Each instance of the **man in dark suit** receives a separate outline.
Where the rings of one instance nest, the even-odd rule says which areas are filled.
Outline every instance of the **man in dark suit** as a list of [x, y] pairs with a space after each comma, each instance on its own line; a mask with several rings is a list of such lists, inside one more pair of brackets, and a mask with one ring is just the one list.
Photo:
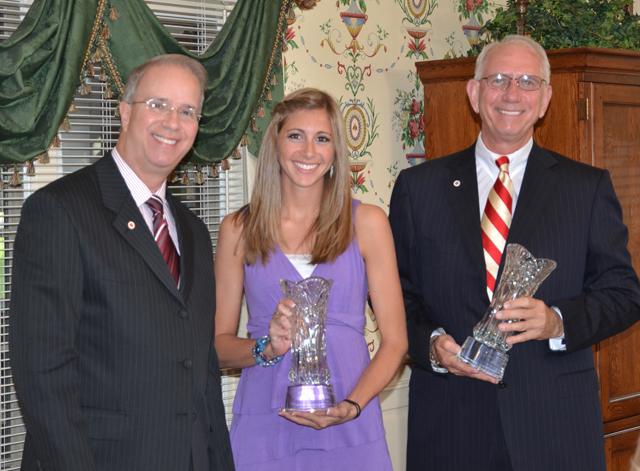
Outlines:
[[[544, 50], [528, 37], [512, 36], [486, 47], [476, 61], [475, 77], [466, 84], [471, 107], [481, 116], [481, 132], [475, 144], [468, 149], [401, 172], [392, 195], [390, 213], [406, 307], [409, 335], [409, 351], [413, 364], [410, 393], [407, 470], [542, 471], [605, 470], [597, 379], [590, 346], [628, 327], [640, 318], [640, 291], [627, 248], [627, 232], [608, 172], [584, 165], [537, 146], [532, 137], [535, 122], [544, 116], [551, 97], [549, 64]], [[499, 329], [513, 333], [508, 342], [513, 346], [503, 380], [499, 382], [457, 359], [457, 352], [489, 305], [506, 242], [520, 243], [535, 256], [553, 259], [559, 264], [534, 297], [525, 297], [506, 303], [498, 317], [515, 322], [501, 324]]]
[[166, 191], [166, 179], [195, 142], [207, 72], [197, 61], [181, 55], [158, 56], [131, 72], [119, 110], [122, 126], [117, 146], [95, 164], [47, 185], [26, 199], [16, 239], [10, 319], [10, 356], [16, 388], [27, 431], [22, 463], [22, 470], [95, 471], [214, 471], [233, 469], [222, 400], [217, 356], [213, 346], [214, 283], [211, 241], [205, 224]]

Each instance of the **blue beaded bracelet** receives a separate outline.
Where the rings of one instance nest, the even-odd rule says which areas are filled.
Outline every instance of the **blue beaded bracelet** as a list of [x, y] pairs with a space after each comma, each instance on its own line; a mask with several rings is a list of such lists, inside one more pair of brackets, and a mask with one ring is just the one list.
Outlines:
[[282, 355], [267, 359], [265, 355], [264, 356], [264, 351], [268, 343], [270, 343], [270, 337], [267, 335], [257, 339], [253, 348], [252, 346], [251, 352], [256, 364], [265, 367], [269, 367], [274, 365], [278, 363], [282, 360], [283, 356]]

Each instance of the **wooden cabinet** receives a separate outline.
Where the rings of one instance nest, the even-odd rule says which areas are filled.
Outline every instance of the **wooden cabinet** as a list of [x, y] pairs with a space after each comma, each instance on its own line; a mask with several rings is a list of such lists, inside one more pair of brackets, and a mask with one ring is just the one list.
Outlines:
[[[624, 219], [629, 229], [629, 247], [636, 271], [640, 273], [640, 52], [587, 48], [548, 51], [552, 74], [553, 97], [546, 115], [536, 126], [535, 139], [541, 145], [577, 160], [609, 170], [623, 209]], [[608, 471], [626, 471], [640, 434], [640, 322], [630, 329], [595, 346], [594, 357], [599, 376]], [[425, 90], [425, 147], [427, 158], [435, 158], [458, 150], [473, 143], [479, 131], [480, 123], [468, 103], [465, 90], [466, 82], [473, 76], [474, 58], [418, 62], [417, 69]]]

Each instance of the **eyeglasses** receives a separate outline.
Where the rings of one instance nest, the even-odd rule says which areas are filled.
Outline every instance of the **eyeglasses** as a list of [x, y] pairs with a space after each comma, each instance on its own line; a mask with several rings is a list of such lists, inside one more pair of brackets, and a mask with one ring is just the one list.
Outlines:
[[496, 90], [504, 91], [508, 90], [513, 80], [522, 91], [535, 91], [541, 88], [541, 86], [547, 81], [538, 76], [525, 74], [517, 77], [513, 77], [506, 74], [498, 73], [483, 77], [479, 80], [486, 80], [489, 87]]
[[143, 101], [136, 101], [128, 102], [132, 105], [139, 104], [144, 104], [148, 110], [160, 115], [167, 115], [177, 109], [179, 119], [185, 121], [192, 121], [197, 123], [201, 117], [193, 106], [189, 105], [185, 105], [175, 106], [167, 99], [151, 97]]

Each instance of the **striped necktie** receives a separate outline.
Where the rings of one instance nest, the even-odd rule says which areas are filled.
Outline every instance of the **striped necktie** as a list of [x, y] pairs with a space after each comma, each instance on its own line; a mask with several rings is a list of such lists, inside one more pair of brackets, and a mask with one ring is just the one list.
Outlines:
[[151, 209], [153, 216], [153, 232], [154, 238], [163, 257], [168, 266], [169, 270], [178, 286], [180, 265], [179, 260], [179, 256], [170, 236], [167, 222], [164, 216], [163, 205], [162, 201], [157, 195], [153, 195], [146, 203]]
[[487, 291], [490, 300], [492, 298], [502, 255], [507, 239], [512, 217], [513, 199], [513, 187], [509, 171], [509, 157], [501, 156], [495, 161], [500, 170], [499, 174], [489, 194], [481, 222], [482, 239], [486, 269]]

